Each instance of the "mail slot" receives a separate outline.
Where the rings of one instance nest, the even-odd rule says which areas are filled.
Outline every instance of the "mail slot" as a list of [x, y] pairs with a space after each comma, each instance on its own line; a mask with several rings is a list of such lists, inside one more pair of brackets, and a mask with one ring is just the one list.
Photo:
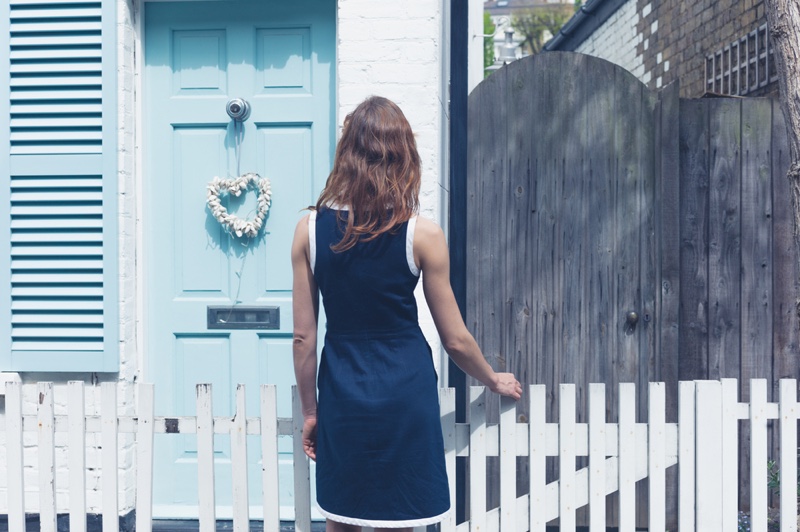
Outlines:
[[280, 308], [272, 306], [208, 306], [207, 311], [207, 329], [244, 329], [275, 330], [280, 328]]

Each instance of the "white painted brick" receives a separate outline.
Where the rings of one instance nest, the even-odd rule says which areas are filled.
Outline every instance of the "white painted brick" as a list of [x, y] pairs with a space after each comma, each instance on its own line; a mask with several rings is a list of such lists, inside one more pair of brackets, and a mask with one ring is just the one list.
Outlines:
[[652, 4], [650, 3], [644, 7], [642, 11], [642, 15], [643, 17], [647, 17], [651, 12], [652, 10]]
[[655, 20], [655, 21], [651, 23], [651, 28], [650, 26], [651, 32], [651, 34], [657, 32], [658, 28], [658, 20]]

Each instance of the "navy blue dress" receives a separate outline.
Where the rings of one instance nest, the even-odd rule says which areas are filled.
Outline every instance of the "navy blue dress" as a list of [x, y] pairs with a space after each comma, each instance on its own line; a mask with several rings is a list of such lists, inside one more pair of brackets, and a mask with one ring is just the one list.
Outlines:
[[437, 378], [430, 349], [419, 327], [414, 290], [419, 280], [409, 253], [413, 232], [407, 242], [408, 222], [370, 242], [361, 242], [349, 250], [336, 253], [329, 248], [341, 240], [343, 232], [337, 213], [347, 216], [347, 211], [322, 209], [311, 223], [312, 267], [322, 298], [327, 320], [327, 329], [318, 373], [317, 500], [323, 515], [332, 520], [354, 525], [384, 527], [422, 526], [440, 521], [450, 508], [438, 401]]

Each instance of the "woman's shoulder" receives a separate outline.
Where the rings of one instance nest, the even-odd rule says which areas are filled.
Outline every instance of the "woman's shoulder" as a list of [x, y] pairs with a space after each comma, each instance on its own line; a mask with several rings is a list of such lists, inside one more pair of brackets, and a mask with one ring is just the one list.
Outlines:
[[436, 239], [444, 236], [442, 228], [434, 221], [421, 215], [417, 217], [415, 233], [415, 237], [418, 236], [424, 238]]

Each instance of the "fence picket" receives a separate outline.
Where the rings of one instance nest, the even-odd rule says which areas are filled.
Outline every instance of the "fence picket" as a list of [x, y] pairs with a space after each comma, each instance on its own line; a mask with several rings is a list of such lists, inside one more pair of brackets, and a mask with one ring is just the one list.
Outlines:
[[280, 526], [280, 517], [279, 513], [280, 505], [279, 491], [278, 450], [277, 390], [275, 385], [262, 384], [260, 388], [261, 416], [262, 462], [263, 506], [264, 532], [279, 532]]
[[780, 531], [785, 532], [797, 532], [797, 486], [796, 482], [797, 462], [797, 421], [798, 417], [797, 392], [797, 381], [793, 379], [785, 379], [780, 381], [779, 395], [780, 453]]
[[719, 382], [707, 381], [696, 381], [695, 446], [696, 530], [722, 530], [721, 509], [722, 478], [721, 439], [721, 421], [722, 417], [721, 386]]
[[214, 437], [212, 384], [196, 384], [197, 445], [198, 487], [198, 504], [199, 532], [215, 532], [216, 528], [215, 506], [214, 457]]
[[102, 448], [101, 453], [102, 473], [103, 527], [103, 531], [117, 532], [119, 528], [118, 489], [118, 457], [117, 453], [118, 443], [117, 400], [117, 387], [115, 382], [103, 382], [101, 386], [101, 422], [102, 430], [101, 434]]
[[722, 472], [721, 481], [722, 487], [721, 498], [722, 526], [724, 530], [736, 530], [738, 526], [738, 496], [739, 480], [738, 469], [739, 465], [738, 420], [737, 412], [738, 402], [738, 383], [736, 379], [722, 379], [720, 383], [721, 389], [721, 413], [722, 417], [720, 421], [722, 451], [720, 456]]
[[649, 489], [648, 514], [649, 520], [648, 529], [654, 531], [661, 531], [666, 529], [666, 517], [665, 513], [666, 497], [666, 479], [665, 472], [666, 450], [665, 400], [666, 396], [664, 383], [649, 382], [648, 399], [648, 485]]
[[483, 532], [485, 528], [486, 499], [486, 387], [472, 386], [470, 390], [470, 399], [469, 420], [470, 428], [469, 451], [469, 467], [470, 519], [469, 524], [471, 532]]
[[[468, 424], [455, 423], [455, 390], [440, 391], [440, 410], [451, 504], [455, 497], [455, 456], [467, 456], [471, 466], [470, 519], [456, 526], [455, 511], [449, 512], [441, 526], [442, 532], [543, 532], [548, 521], [558, 518], [562, 530], [575, 530], [576, 509], [589, 504], [589, 527], [594, 532], [605, 529], [605, 495], [620, 490], [619, 530], [633, 530], [636, 509], [635, 482], [649, 479], [649, 530], [666, 529], [665, 470], [676, 462], [680, 464], [678, 527], [689, 530], [726, 530], [737, 509], [737, 440], [738, 418], [751, 421], [751, 530], [767, 530], [767, 422], [779, 418], [781, 479], [792, 484], [797, 466], [797, 382], [781, 380], [779, 403], [767, 403], [767, 381], [752, 380], [750, 404], [737, 402], [738, 386], [736, 380], [680, 382], [677, 424], [665, 422], [665, 384], [650, 383], [647, 423], [636, 423], [635, 388], [631, 383], [619, 385], [619, 424], [610, 426], [605, 420], [605, 387], [601, 384], [589, 386], [589, 419], [587, 424], [576, 424], [575, 384], [560, 385], [559, 422], [546, 424], [547, 389], [543, 386], [530, 386], [530, 422], [516, 422], [516, 403], [509, 398], [500, 398], [500, 423], [486, 425], [486, 388], [471, 387]], [[23, 431], [38, 433], [40, 518], [42, 531], [56, 530], [55, 432], [66, 433], [69, 474], [69, 519], [72, 531], [86, 532], [86, 433], [102, 433], [103, 530], [118, 529], [118, 438], [121, 433], [136, 433], [136, 530], [152, 530], [153, 432], [163, 428], [164, 417], [154, 418], [153, 385], [137, 384], [138, 404], [136, 417], [117, 415], [117, 382], [101, 385], [101, 416], [86, 416], [84, 383], [76, 380], [67, 386], [67, 415], [54, 415], [54, 384], [38, 383], [39, 399], [35, 415], [22, 416], [22, 384], [7, 384], [4, 430], [7, 458], [9, 529], [24, 531]], [[292, 423], [277, 418], [276, 387], [262, 385], [260, 418], [246, 420], [244, 385], [237, 387], [235, 417], [213, 418], [211, 385], [197, 385], [197, 415], [180, 418], [178, 434], [197, 433], [200, 530], [215, 530], [214, 465], [214, 434], [230, 433], [234, 494], [234, 530], [243, 531], [249, 528], [246, 457], [248, 435], [261, 434], [264, 489], [264, 527], [267, 532], [280, 531], [277, 440], [280, 434], [294, 435], [296, 531], [311, 532], [309, 463], [302, 450], [302, 412], [294, 389]], [[500, 507], [486, 511], [486, 456], [500, 456]], [[792, 485], [781, 488], [781, 530], [796, 532], [797, 502]], [[517, 457], [530, 457], [530, 493], [517, 498]], [[561, 478], [546, 485], [546, 456], [558, 456]], [[589, 467], [575, 471], [577, 456], [589, 456]]]
[[529, 510], [530, 532], [545, 532], [547, 521], [545, 517], [546, 513], [546, 449], [547, 445], [546, 436], [546, 403], [547, 397], [545, 385], [533, 385], [529, 387], [530, 407], [530, 418], [529, 437], [530, 501]]
[[575, 441], [576, 428], [575, 423], [576, 409], [575, 384], [560, 384], [559, 389], [559, 522], [559, 527], [564, 530], [574, 530], [576, 525], [575, 516], [575, 466], [576, 462]]
[[86, 471], [85, 467], [86, 439], [84, 388], [84, 381], [69, 381], [68, 386], [68, 416], [69, 432], [68, 436], [69, 464], [69, 527], [71, 532], [85, 532], [86, 528]]
[[678, 495], [679, 499], [678, 506], [679, 513], [678, 518], [678, 530], [695, 530], [695, 499], [694, 495], [695, 485], [695, 382], [680, 382], [678, 398], [678, 462], [679, 466], [678, 477]]
[[302, 443], [303, 415], [299, 395], [295, 384], [292, 388], [293, 430], [293, 457], [295, 497], [294, 503], [295, 507], [295, 532], [311, 532], [310, 497], [310, 468], [308, 459], [304, 452]]
[[450, 492], [450, 510], [447, 515], [443, 520], [440, 527], [441, 532], [456, 532], [455, 508], [456, 504], [455, 494], [456, 479], [455, 475], [456, 471], [456, 445], [455, 428], [456, 424], [455, 413], [455, 390], [451, 388], [448, 388], [439, 390], [441, 426], [442, 425], [445, 460]]
[[22, 384], [18, 382], [7, 382], [6, 387], [5, 409], [6, 429], [5, 435], [7, 459], [6, 468], [8, 475], [8, 518], [9, 530], [16, 531], [25, 531], [25, 521], [23, 442], [22, 393]]
[[636, 496], [635, 492], [637, 451], [636, 446], [636, 415], [635, 408], [636, 404], [635, 385], [631, 383], [619, 383], [618, 441], [618, 449], [619, 532], [635, 532]]
[[43, 382], [38, 384], [39, 397], [38, 420], [39, 478], [40, 522], [41, 532], [56, 532], [55, 471], [54, 421], [53, 402], [53, 382]]
[[235, 532], [249, 532], [249, 500], [247, 466], [247, 428], [245, 388], [243, 384], [238, 384], [236, 390], [236, 409], [231, 428], [231, 457], [233, 492], [233, 524]]
[[138, 418], [136, 428], [136, 441], [137, 469], [136, 473], [137, 491], [137, 504], [135, 520], [135, 527], [137, 532], [148, 532], [152, 530], [152, 484], [154, 429], [154, 386], [150, 384], [141, 384], [138, 388]]
[[606, 531], [606, 429], [605, 388], [604, 384], [593, 384], [589, 384], [589, 513], [589, 527], [592, 532]]
[[516, 526], [516, 403], [514, 399], [504, 396], [500, 396], [500, 506], [501, 510], [500, 527], [501, 532], [513, 532]]
[[767, 532], [767, 517], [768, 500], [767, 477], [767, 462], [768, 458], [767, 451], [767, 384], [765, 379], [750, 379], [750, 427], [751, 431], [750, 444], [751, 461], [750, 466], [750, 504], [751, 532]]

